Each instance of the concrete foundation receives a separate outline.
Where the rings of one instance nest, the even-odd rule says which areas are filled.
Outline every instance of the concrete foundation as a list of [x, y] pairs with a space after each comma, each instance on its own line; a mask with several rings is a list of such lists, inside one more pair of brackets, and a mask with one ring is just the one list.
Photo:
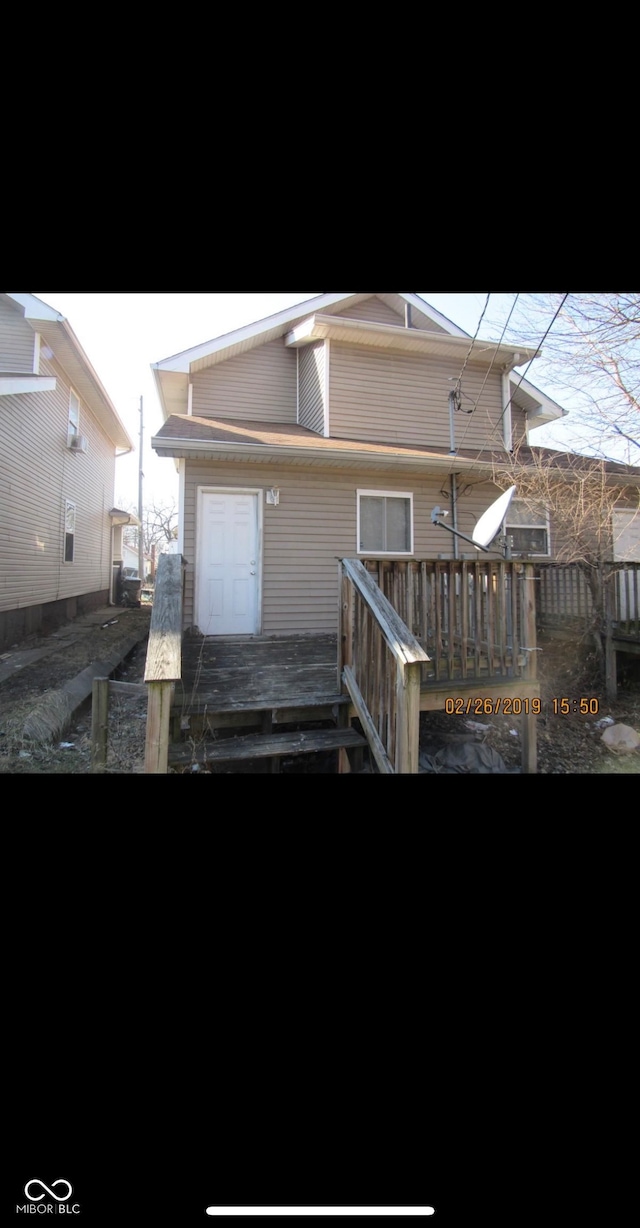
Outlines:
[[109, 604], [109, 590], [105, 589], [89, 594], [83, 594], [57, 601], [29, 606], [7, 611], [0, 611], [0, 651], [4, 651], [32, 634], [46, 634], [79, 615], [85, 614]]

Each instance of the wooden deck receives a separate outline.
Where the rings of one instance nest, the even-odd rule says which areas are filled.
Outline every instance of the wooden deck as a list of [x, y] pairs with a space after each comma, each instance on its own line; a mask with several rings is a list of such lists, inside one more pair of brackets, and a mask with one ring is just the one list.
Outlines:
[[[363, 739], [350, 725], [357, 716], [379, 771], [402, 773], [419, 771], [419, 711], [446, 709], [458, 697], [482, 702], [497, 696], [520, 698], [539, 695], [535, 666], [535, 618], [530, 566], [498, 562], [468, 563], [448, 560], [374, 561], [375, 578], [360, 560], [339, 560], [339, 634], [203, 637], [192, 633], [182, 637], [180, 670], [162, 668], [162, 682], [147, 669], [147, 683], [164, 688], [158, 710], [157, 765], [185, 758], [180, 739], [216, 739], [218, 730], [234, 731], [238, 757], [275, 757], [314, 748], [306, 740], [310, 731], [339, 751], [339, 771], [350, 770]], [[535, 719], [529, 714], [522, 716], [523, 771], [535, 771]], [[206, 758], [224, 758], [222, 746], [210, 755], [210, 741]], [[290, 732], [298, 734], [292, 752]], [[170, 618], [172, 640], [175, 620]]]
[[275, 723], [289, 715], [291, 721], [329, 717], [334, 706], [344, 704], [337, 682], [337, 635], [295, 636], [283, 637], [184, 637], [182, 679], [176, 686], [173, 707], [191, 715], [206, 714], [218, 717], [217, 725], [239, 724], [252, 713], [271, 712]]
[[[182, 651], [182, 680], [176, 683], [172, 710], [185, 716], [206, 715], [219, 727], [249, 723], [251, 714], [271, 713], [273, 722], [278, 723], [331, 718], [334, 708], [349, 701], [337, 688], [337, 635], [291, 636], [285, 637], [185, 637]], [[512, 672], [506, 665], [504, 677], [499, 672], [488, 674], [484, 661], [480, 675], [446, 680], [436, 678], [434, 668], [426, 667], [420, 687], [420, 711], [444, 710], [446, 699], [460, 697], [535, 696], [539, 694], [539, 683], [508, 675]], [[351, 706], [350, 716], [356, 716], [355, 709]]]

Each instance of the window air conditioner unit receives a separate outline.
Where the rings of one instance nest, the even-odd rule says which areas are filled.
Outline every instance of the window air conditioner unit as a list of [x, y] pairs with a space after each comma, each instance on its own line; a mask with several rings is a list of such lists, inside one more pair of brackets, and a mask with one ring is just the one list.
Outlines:
[[68, 439], [68, 446], [72, 451], [87, 453], [88, 442], [86, 437], [78, 434], [73, 434]]

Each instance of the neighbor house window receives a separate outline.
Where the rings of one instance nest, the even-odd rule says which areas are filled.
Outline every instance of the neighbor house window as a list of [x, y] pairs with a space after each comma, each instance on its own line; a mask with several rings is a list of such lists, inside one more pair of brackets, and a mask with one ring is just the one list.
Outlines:
[[413, 533], [412, 494], [401, 492], [373, 491], [357, 491], [357, 530], [358, 552], [379, 554], [386, 553], [404, 553], [409, 554], [413, 552]]
[[74, 560], [75, 531], [76, 523], [76, 504], [67, 500], [65, 503], [65, 524], [64, 547], [64, 561], [71, 564]]
[[68, 423], [68, 436], [69, 438], [80, 433], [80, 403], [78, 398], [71, 388], [70, 393]]
[[613, 542], [613, 560], [620, 562], [640, 562], [640, 509], [614, 510], [612, 516]]
[[514, 554], [548, 556], [550, 552], [549, 516], [547, 510], [514, 498], [508, 509], [504, 531], [506, 536], [512, 537], [512, 550]]

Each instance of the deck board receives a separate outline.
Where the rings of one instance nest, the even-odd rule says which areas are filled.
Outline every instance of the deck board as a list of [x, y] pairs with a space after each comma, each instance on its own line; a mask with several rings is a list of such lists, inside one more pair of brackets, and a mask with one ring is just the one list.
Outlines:
[[337, 638], [334, 634], [307, 637], [255, 638], [184, 639], [183, 651], [182, 692], [187, 701], [190, 697], [217, 712], [303, 706], [314, 703], [326, 705], [339, 699], [337, 684]]

